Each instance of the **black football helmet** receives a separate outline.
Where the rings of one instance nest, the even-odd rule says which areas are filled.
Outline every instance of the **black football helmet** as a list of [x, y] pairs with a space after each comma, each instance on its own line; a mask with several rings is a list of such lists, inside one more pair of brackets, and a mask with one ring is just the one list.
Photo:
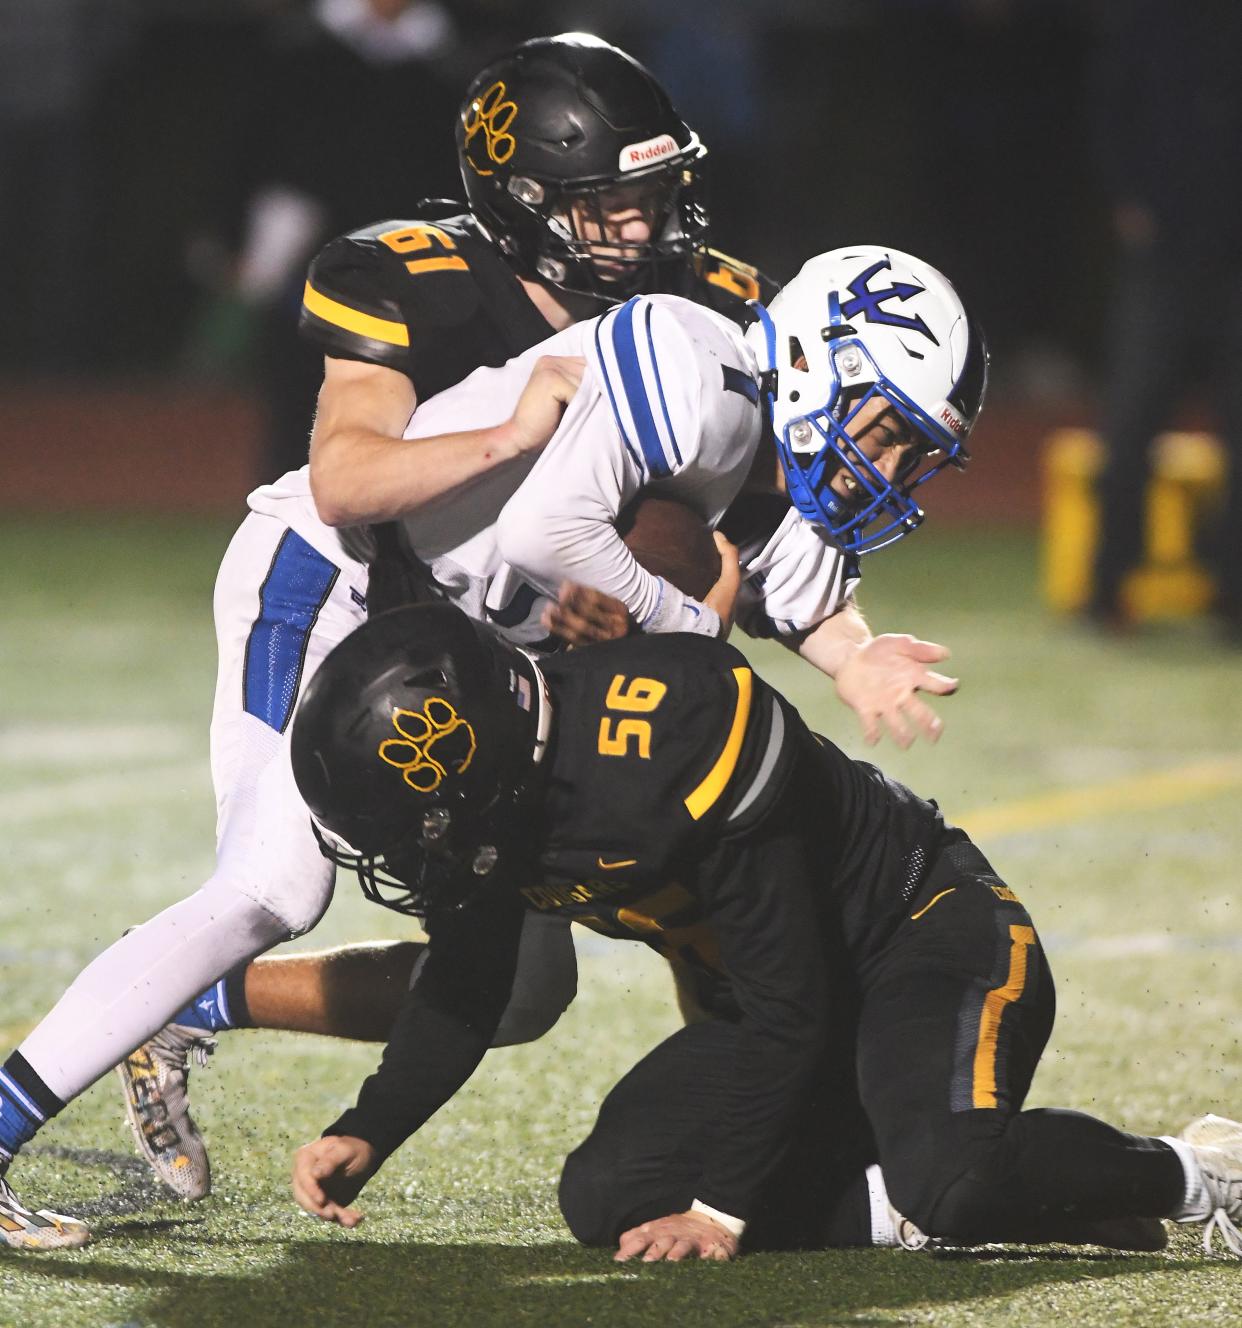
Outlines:
[[540, 765], [546, 746], [551, 710], [542, 676], [531, 658], [449, 604], [424, 604], [396, 609], [373, 618], [333, 648], [308, 685], [296, 715], [291, 739], [293, 772], [325, 856], [356, 872], [369, 899], [406, 914], [425, 916], [429, 910], [459, 906], [482, 889], [510, 883], [524, 855]]
[[[529, 40], [486, 68], [470, 85], [458, 120], [457, 144], [465, 188], [472, 212], [522, 275], [538, 275], [558, 287], [610, 300], [624, 300], [634, 293], [681, 289], [707, 239], [707, 218], [699, 197], [698, 170], [706, 151], [651, 73], [620, 49], [584, 32]], [[605, 217], [637, 207], [651, 232], [647, 243], [605, 239]]]

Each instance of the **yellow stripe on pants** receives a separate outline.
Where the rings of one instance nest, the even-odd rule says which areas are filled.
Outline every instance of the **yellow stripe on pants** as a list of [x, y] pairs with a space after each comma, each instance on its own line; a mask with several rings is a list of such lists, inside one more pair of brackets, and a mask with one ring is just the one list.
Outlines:
[[1006, 1006], [1020, 999], [1026, 983], [1029, 948], [1035, 944], [1035, 932], [1031, 926], [1011, 925], [1009, 931], [1011, 942], [1009, 972], [1004, 986], [988, 991], [984, 1001], [974, 1061], [972, 1105], [976, 1108], [993, 1108], [997, 1107], [996, 1088], [996, 1063], [998, 1039], [1002, 1017]]

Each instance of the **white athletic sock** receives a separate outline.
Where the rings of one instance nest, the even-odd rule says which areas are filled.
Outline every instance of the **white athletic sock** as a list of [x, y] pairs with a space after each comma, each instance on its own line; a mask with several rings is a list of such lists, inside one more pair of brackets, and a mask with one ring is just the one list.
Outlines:
[[1185, 1187], [1181, 1206], [1169, 1215], [1172, 1220], [1179, 1221], [1206, 1220], [1211, 1214], [1210, 1197], [1192, 1146], [1184, 1140], [1168, 1136], [1159, 1136], [1161, 1142], [1168, 1144], [1177, 1154], [1182, 1165], [1185, 1178]]
[[67, 1103], [165, 1025], [183, 1006], [223, 973], [288, 937], [287, 927], [265, 909], [232, 889], [199, 890], [119, 939], [87, 966], [18, 1049], [51, 1092]]
[[868, 1188], [871, 1228], [871, 1242], [873, 1246], [895, 1247], [900, 1244], [894, 1222], [881, 1169], [877, 1163], [867, 1167], [865, 1174]]

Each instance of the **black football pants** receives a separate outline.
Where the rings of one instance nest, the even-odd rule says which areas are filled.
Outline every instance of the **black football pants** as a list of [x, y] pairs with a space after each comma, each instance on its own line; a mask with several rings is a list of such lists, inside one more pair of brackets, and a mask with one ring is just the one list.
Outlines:
[[[1085, 1219], [1167, 1215], [1182, 1198], [1181, 1163], [1167, 1144], [1122, 1132], [1079, 1112], [1021, 1109], [1054, 1019], [1054, 982], [1027, 912], [969, 844], [933, 871], [889, 941], [859, 972], [857, 992], [835, 992], [837, 1043], [826, 1052], [782, 1164], [749, 1214], [747, 1248], [816, 1248], [870, 1243], [870, 1215], [863, 1169], [879, 1160], [892, 1204], [928, 1234], [964, 1243], [1069, 1239]], [[610, 1245], [631, 1225], [688, 1208], [713, 1142], [734, 1033], [730, 1023], [711, 1020], [681, 1029], [642, 1060], [609, 1092], [590, 1137], [567, 1158], [560, 1185], [561, 1207], [571, 1231], [584, 1243]]]

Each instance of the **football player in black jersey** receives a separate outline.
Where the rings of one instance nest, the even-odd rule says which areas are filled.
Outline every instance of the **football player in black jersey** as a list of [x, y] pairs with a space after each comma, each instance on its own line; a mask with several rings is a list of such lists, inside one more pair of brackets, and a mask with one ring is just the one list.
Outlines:
[[[404, 999], [381, 1063], [349, 1110], [295, 1157], [294, 1194], [307, 1212], [352, 1227], [360, 1216], [349, 1204], [386, 1158], [464, 1084], [487, 1050], [509, 995], [525, 912], [558, 912], [609, 936], [640, 941], [693, 967], [708, 1018], [682, 1029], [646, 1057], [607, 1097], [592, 1135], [568, 1159], [561, 1181], [562, 1210], [574, 1235], [630, 1259], [730, 1258], [746, 1244], [784, 1247], [949, 1241], [1096, 1241], [1151, 1248], [1162, 1242], [1158, 1220], [1207, 1221], [1242, 1255], [1242, 1125], [1208, 1115], [1178, 1138], [1134, 1136], [1077, 1112], [1021, 1108], [1054, 1019], [1053, 979], [1028, 911], [963, 832], [946, 823], [937, 807], [814, 734], [729, 645], [701, 636], [634, 637], [538, 661], [447, 605], [423, 605], [376, 617], [335, 648], [308, 687], [294, 723], [293, 770], [329, 857], [356, 870], [369, 897], [425, 919], [431, 937], [423, 974]], [[841, 1110], [856, 1088], [858, 1112]]]
[[[709, 249], [698, 178], [705, 150], [651, 75], [622, 51], [581, 33], [527, 42], [480, 73], [465, 97], [456, 135], [469, 206], [431, 204], [421, 217], [388, 220], [334, 240], [315, 258], [306, 285], [300, 330], [325, 351], [325, 374], [311, 443], [310, 474], [318, 514], [331, 525], [381, 521], [441, 497], [521, 450], [523, 433], [482, 430], [411, 440], [401, 436], [413, 410], [481, 365], [498, 365], [566, 325], [639, 291], [668, 290], [744, 319], [746, 299], [769, 299], [774, 289], [755, 270]], [[237, 1027], [265, 1027], [382, 1041], [421, 948], [416, 943], [377, 943], [260, 959], [220, 980], [218, 998], [201, 1009], [198, 1002], [118, 1067], [130, 1123], [156, 1175], [185, 1199], [201, 1198], [211, 1187], [206, 1147], [187, 1107], [188, 1066], [215, 1046], [212, 1035]], [[939, 721], [916, 697], [919, 688], [943, 692], [954, 684], [932, 670], [944, 648], [891, 635], [882, 641], [899, 649], [880, 669], [854, 661], [851, 678], [863, 676], [855, 706], [872, 735], [884, 724], [905, 743], [917, 727], [934, 738]], [[373, 613], [418, 593], [418, 573], [400, 556], [390, 531], [380, 524], [367, 597]], [[535, 414], [556, 411], [576, 387], [576, 365], [563, 359], [543, 366], [530, 407]], [[843, 658], [859, 656], [874, 638], [852, 601], [828, 621], [834, 640], [824, 643]], [[517, 1041], [540, 1035], [572, 995], [563, 982], [520, 1023]]]
[[667, 290], [729, 313], [775, 292], [754, 270], [709, 249], [698, 176], [705, 149], [649, 72], [618, 49], [584, 33], [528, 41], [478, 74], [466, 95], [456, 134], [469, 210], [452, 203], [429, 203], [422, 217], [384, 221], [329, 242], [310, 266], [300, 323], [301, 333], [325, 350], [325, 372], [310, 449], [311, 478], [320, 517], [331, 525], [373, 522], [408, 513], [508, 458], [492, 437], [456, 434], [410, 441], [401, 435], [417, 405], [483, 365], [498, 366], [555, 332], [634, 294]]

